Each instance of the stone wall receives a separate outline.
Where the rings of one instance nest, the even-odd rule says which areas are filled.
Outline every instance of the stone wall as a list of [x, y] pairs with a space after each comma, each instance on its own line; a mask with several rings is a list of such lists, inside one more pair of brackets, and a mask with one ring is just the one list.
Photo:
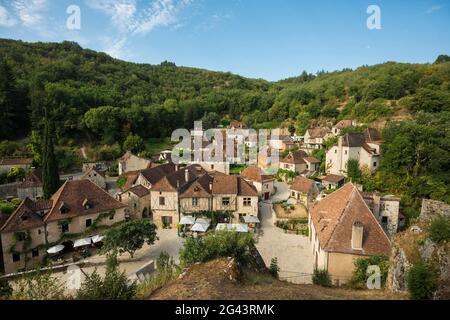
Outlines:
[[422, 204], [420, 219], [427, 220], [437, 215], [445, 216], [450, 218], [450, 205], [440, 201], [428, 199], [423, 199]]

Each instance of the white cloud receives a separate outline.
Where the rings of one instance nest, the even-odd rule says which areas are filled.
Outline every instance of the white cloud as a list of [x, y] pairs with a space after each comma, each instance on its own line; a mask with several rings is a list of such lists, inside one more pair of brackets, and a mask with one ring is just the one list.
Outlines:
[[26, 27], [39, 29], [43, 29], [46, 22], [43, 13], [47, 7], [47, 0], [13, 0], [12, 5], [16, 13], [22, 24]]
[[0, 26], [5, 27], [11, 27], [17, 24], [17, 20], [12, 17], [6, 8], [0, 5]]
[[176, 25], [178, 21], [177, 16], [178, 12], [187, 5], [191, 4], [193, 0], [158, 0], [148, 1], [126, 0], [86, 0], [88, 5], [92, 8], [100, 10], [109, 16], [112, 24], [116, 29], [123, 33], [141, 34], [145, 34], [160, 26], [167, 26]]
[[435, 5], [431, 7], [427, 10], [426, 11], [427, 14], [430, 14], [436, 11], [438, 11], [442, 9], [444, 7], [440, 5]]
[[116, 41], [112, 41], [111, 39], [107, 39], [106, 50], [105, 48], [104, 52], [111, 56], [115, 58], [121, 59], [125, 58], [126, 55], [125, 48], [127, 41], [127, 37], [123, 37]]

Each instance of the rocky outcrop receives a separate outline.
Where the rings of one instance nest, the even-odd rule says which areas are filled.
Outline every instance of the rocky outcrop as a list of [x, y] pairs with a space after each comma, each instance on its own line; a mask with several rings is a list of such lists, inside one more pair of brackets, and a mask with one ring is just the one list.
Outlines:
[[434, 299], [450, 299], [450, 244], [446, 242], [438, 244], [429, 239], [427, 228], [429, 222], [433, 217], [442, 216], [450, 218], [450, 206], [444, 203], [437, 201], [424, 199], [422, 206], [422, 211], [418, 220], [404, 232], [397, 234], [392, 247], [392, 252], [388, 277], [387, 282], [387, 287], [391, 290], [397, 292], [407, 291], [406, 274], [412, 265], [420, 261], [424, 261], [437, 270], [438, 276], [438, 287], [434, 295]]

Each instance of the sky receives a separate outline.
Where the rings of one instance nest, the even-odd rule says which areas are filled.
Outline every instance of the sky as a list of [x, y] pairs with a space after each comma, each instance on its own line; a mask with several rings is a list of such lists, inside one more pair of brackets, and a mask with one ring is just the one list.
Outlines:
[[[19, 39], [25, 41], [59, 42], [65, 40], [78, 42], [82, 47], [105, 52], [116, 58], [133, 62], [157, 64], [167, 60], [182, 66], [196, 67], [239, 74], [243, 76], [274, 81], [298, 75], [304, 70], [313, 74], [320, 70], [331, 71], [392, 61], [415, 63], [432, 63], [439, 54], [450, 54], [450, 0], [310, 0], [75, 0], [0, 0], [0, 38]], [[379, 22], [379, 28], [368, 28], [368, 22]], [[377, 6], [380, 14], [376, 16], [374, 11], [368, 9], [372, 5]]]

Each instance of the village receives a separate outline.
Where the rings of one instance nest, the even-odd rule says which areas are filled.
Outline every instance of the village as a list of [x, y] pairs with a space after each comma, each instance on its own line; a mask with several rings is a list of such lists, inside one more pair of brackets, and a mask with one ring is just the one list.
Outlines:
[[[29, 173], [4, 200], [21, 202], [11, 215], [0, 213], [0, 223], [2, 267], [7, 277], [29, 272], [49, 261], [55, 272], [61, 271], [61, 266], [91, 262], [101, 265], [105, 259], [95, 253], [102, 243], [104, 230], [129, 220], [147, 219], [157, 226], [159, 239], [155, 245], [145, 246], [137, 252], [137, 260], [123, 262], [122, 266], [130, 277], [135, 276], [164, 250], [178, 260], [179, 250], [187, 237], [203, 237], [206, 233], [225, 231], [254, 234], [257, 248], [267, 266], [276, 258], [280, 268], [280, 278], [294, 283], [312, 283], [313, 270], [327, 270], [334, 286], [341, 286], [350, 280], [354, 269], [354, 260], [360, 257], [378, 255], [390, 256], [392, 241], [397, 231], [405, 227], [405, 217], [400, 211], [400, 200], [397, 196], [365, 191], [347, 176], [348, 161], [356, 160], [361, 169], [374, 173], [380, 164], [382, 139], [376, 129], [368, 128], [361, 132], [340, 134], [343, 129], [358, 126], [353, 120], [343, 120], [331, 126], [310, 128], [303, 137], [291, 134], [285, 129], [277, 129], [277, 138], [268, 140], [268, 155], [276, 150], [281, 155], [277, 168], [264, 157], [258, 157], [257, 164], [240, 166], [238, 174], [230, 174], [234, 165], [229, 157], [217, 164], [193, 158], [188, 163], [176, 164], [171, 161], [171, 150], [164, 150], [149, 160], [127, 151], [117, 162], [119, 177], [108, 177], [105, 163], [84, 163], [81, 173], [62, 177], [62, 185], [47, 201], [42, 198], [42, 169], [33, 167], [31, 159], [1, 159], [0, 170], [4, 173], [19, 167]], [[242, 122], [232, 121], [229, 128], [218, 128], [225, 135], [247, 128]], [[313, 157], [313, 150], [325, 150], [326, 158], [322, 160]], [[326, 151], [325, 143], [330, 138], [337, 141]], [[234, 135], [231, 141], [237, 141], [238, 137]]]

